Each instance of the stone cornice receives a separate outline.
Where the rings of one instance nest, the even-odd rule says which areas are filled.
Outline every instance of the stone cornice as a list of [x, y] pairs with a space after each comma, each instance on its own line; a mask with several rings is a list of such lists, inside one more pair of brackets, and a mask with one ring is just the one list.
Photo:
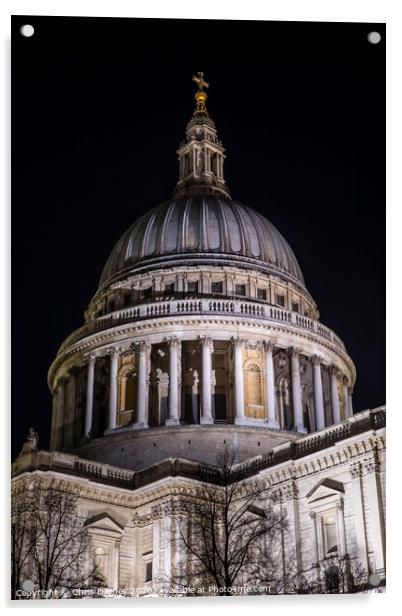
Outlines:
[[[304, 341], [318, 345], [336, 355], [348, 368], [353, 383], [356, 373], [354, 364], [344, 349], [319, 334], [293, 324], [268, 320], [264, 321], [257, 317], [250, 317], [250, 315], [228, 316], [219, 314], [203, 315], [194, 315], [172, 316], [155, 319], [151, 318], [145, 321], [134, 321], [95, 333], [73, 344], [58, 355], [49, 368], [48, 381], [51, 390], [53, 385], [53, 380], [58, 370], [63, 363], [73, 358], [80, 359], [82, 354], [93, 353], [100, 347], [109, 346], [112, 340], [122, 344], [121, 337], [136, 336], [142, 337], [146, 334], [160, 333], [162, 341], [166, 336], [166, 331], [174, 327], [192, 326], [196, 324], [199, 328], [216, 324], [221, 334], [223, 328], [228, 327], [228, 341], [231, 337], [233, 329], [240, 326], [246, 329], [252, 329], [261, 334], [262, 339], [270, 333], [279, 335], [283, 334], [292, 336], [293, 341], [296, 337], [299, 341]], [[202, 333], [209, 334], [208, 330]], [[317, 322], [318, 326], [322, 325]]]

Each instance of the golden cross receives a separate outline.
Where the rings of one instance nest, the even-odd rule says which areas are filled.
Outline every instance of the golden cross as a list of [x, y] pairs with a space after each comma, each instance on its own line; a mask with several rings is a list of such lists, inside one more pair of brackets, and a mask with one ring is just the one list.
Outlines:
[[199, 90], [199, 91], [203, 92], [204, 91], [204, 87], [207, 88], [209, 87], [209, 83], [207, 83], [204, 79], [204, 73], [202, 72], [198, 72], [197, 75], [192, 77], [192, 80], [196, 82], [198, 86]]

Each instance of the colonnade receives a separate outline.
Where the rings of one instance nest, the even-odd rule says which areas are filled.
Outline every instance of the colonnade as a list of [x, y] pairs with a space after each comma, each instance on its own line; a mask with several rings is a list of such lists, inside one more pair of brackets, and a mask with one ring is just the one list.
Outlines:
[[[136, 409], [137, 421], [134, 427], [141, 428], [148, 427], [148, 398], [151, 344], [145, 341], [134, 344], [137, 355], [137, 386]], [[165, 423], [171, 426], [180, 424], [180, 382], [181, 342], [176, 336], [166, 340], [169, 351], [168, 417]], [[240, 338], [232, 338], [234, 423], [248, 425], [257, 421], [245, 416], [243, 351], [247, 346], [247, 341]], [[276, 429], [281, 428], [277, 413], [274, 359], [274, 344], [270, 341], [263, 341], [259, 347], [264, 353], [265, 420], [268, 427]], [[207, 336], [200, 336], [199, 340], [201, 347], [202, 372], [201, 379], [201, 424], [214, 424], [212, 404], [212, 355], [214, 351], [213, 340]], [[294, 430], [302, 434], [307, 432], [304, 422], [300, 368], [300, 351], [291, 347], [288, 351], [290, 360], [290, 372]], [[333, 364], [329, 367], [332, 416], [332, 423], [337, 424], [340, 420], [340, 402], [338, 392], [338, 381], [342, 377], [343, 397], [345, 404], [345, 418], [352, 416], [352, 390], [348, 383], [347, 377], [341, 375]], [[107, 353], [110, 358], [109, 405], [106, 432], [114, 431], [117, 427], [117, 380], [119, 365], [119, 357], [122, 349], [113, 346]], [[315, 354], [311, 359], [312, 368], [316, 431], [326, 427], [321, 366], [323, 361]], [[90, 438], [93, 426], [96, 354], [91, 354], [86, 358], [87, 366], [86, 402], [84, 428], [84, 436]], [[58, 399], [60, 407], [65, 404], [66, 392], [66, 378], [60, 378], [58, 385], [59, 391]], [[60, 423], [60, 414], [55, 413], [56, 424]]]

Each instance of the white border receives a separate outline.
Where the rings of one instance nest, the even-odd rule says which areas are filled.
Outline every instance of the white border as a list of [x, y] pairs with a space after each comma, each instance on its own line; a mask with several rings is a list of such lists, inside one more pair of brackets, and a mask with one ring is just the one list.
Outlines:
[[[398, 449], [400, 448], [399, 437], [402, 433], [401, 366], [399, 314], [401, 309], [401, 212], [402, 206], [401, 183], [401, 114], [402, 106], [400, 60], [402, 56], [402, 37], [401, 2], [390, 0], [302, 0], [247, 0], [247, 2], [204, 0], [200, 3], [174, 0], [138, 2], [118, 0], [110, 1], [95, 0], [43, 1], [3, 0], [0, 8], [3, 56], [1, 82], [3, 95], [1, 102], [2, 134], [7, 136], [0, 151], [0, 184], [3, 188], [3, 205], [0, 209], [1, 288], [2, 292], [1, 313], [3, 324], [0, 335], [0, 391], [5, 393], [0, 415], [8, 417], [10, 402], [9, 342], [10, 240], [9, 226], [10, 216], [9, 122], [10, 62], [10, 14], [85, 16], [151, 17], [302, 21], [387, 22], [387, 64], [388, 84], [387, 88], [388, 224], [388, 285], [387, 294], [388, 346], [387, 359], [388, 382], [387, 393], [388, 421], [391, 426], [391, 448], [388, 452], [388, 483], [392, 488], [389, 495], [388, 540], [388, 585], [386, 594], [367, 597], [355, 596], [333, 596], [284, 597], [233, 599], [142, 600], [145, 605], [129, 601], [97, 602], [95, 606], [81, 603], [42, 601], [38, 604], [27, 602], [13, 609], [30, 609], [74, 608], [74, 612], [127, 608], [139, 612], [159, 607], [169, 614], [181, 610], [200, 612], [206, 609], [228, 609], [237, 614], [249, 607], [262, 612], [279, 608], [284, 615], [304, 608], [310, 613], [319, 610], [329, 616], [347, 608], [361, 610], [368, 614], [391, 607], [390, 602], [399, 601], [398, 590], [400, 563], [400, 529], [401, 493]], [[1, 513], [4, 531], [0, 578], [2, 603], [7, 607], [9, 570], [8, 531], [8, 482], [3, 480], [9, 475], [9, 421], [2, 421], [0, 433], [2, 440], [2, 504]], [[375, 245], [369, 244], [367, 250], [375, 250]]]

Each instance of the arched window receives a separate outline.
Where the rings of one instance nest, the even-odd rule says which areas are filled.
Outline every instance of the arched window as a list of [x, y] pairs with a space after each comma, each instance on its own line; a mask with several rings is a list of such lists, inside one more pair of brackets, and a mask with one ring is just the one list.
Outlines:
[[259, 366], [255, 363], [252, 363], [245, 366], [244, 373], [244, 384], [246, 408], [246, 416], [264, 419], [264, 414], [263, 382], [262, 372]]
[[137, 374], [134, 366], [131, 365], [127, 366], [123, 366], [118, 375], [118, 424], [121, 426], [136, 422], [135, 421], [137, 387]]

